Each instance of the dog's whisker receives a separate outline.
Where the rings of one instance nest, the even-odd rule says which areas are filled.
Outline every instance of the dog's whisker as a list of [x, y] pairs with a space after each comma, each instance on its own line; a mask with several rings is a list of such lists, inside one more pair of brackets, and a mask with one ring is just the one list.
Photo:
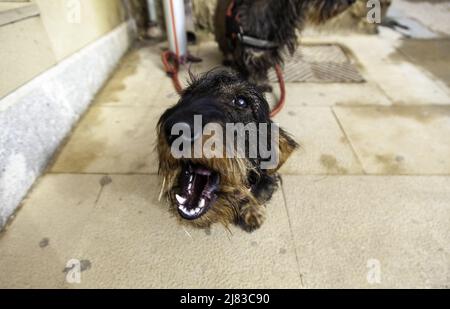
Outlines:
[[228, 238], [231, 242], [233, 235], [233, 234], [231, 230], [228, 225], [223, 225], [225, 230], [228, 232], [227, 235]]
[[186, 229], [183, 225], [182, 227], [183, 229], [188, 236], [193, 240], [194, 240], [192, 236]]
[[158, 201], [160, 202], [164, 193], [165, 189], [166, 177], [163, 177], [163, 181], [161, 187], [160, 193], [159, 194]]

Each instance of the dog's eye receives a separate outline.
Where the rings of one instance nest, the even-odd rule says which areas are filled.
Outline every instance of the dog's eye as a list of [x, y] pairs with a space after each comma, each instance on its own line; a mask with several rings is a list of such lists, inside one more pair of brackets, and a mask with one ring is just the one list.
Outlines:
[[233, 99], [233, 104], [241, 108], [245, 108], [248, 107], [248, 104], [245, 98], [240, 97]]

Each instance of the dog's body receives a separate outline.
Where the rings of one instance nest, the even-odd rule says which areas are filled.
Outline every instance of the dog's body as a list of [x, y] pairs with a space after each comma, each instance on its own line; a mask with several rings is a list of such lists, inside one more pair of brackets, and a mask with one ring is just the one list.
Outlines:
[[[181, 123], [192, 129], [195, 125], [195, 117], [202, 116], [205, 125], [214, 123], [225, 129], [228, 124], [247, 124], [274, 126], [269, 116], [269, 106], [263, 94], [256, 87], [230, 71], [212, 71], [192, 81], [190, 86], [184, 91], [179, 102], [163, 114], [159, 120], [157, 149], [159, 157], [159, 172], [164, 178], [162, 192], [166, 195], [172, 206], [172, 210], [176, 210], [183, 222], [188, 222], [198, 227], [206, 227], [215, 222], [240, 224], [245, 230], [250, 231], [259, 227], [265, 219], [265, 204], [272, 196], [278, 185], [278, 170], [298, 145], [280, 128], [277, 142], [273, 144], [275, 137], [271, 130], [267, 135], [258, 135], [260, 140], [267, 138], [267, 142], [271, 144], [278, 158], [277, 164], [268, 168], [263, 168], [264, 161], [260, 152], [255, 157], [251, 157], [247, 148], [243, 157], [208, 157], [203, 154], [194, 158], [175, 158], [174, 153], [174, 143], [187, 137], [174, 131], [175, 126]], [[188, 134], [188, 151], [193, 150], [195, 142], [200, 140], [201, 145], [206, 145], [205, 135], [200, 136]], [[248, 144], [249, 137], [244, 133], [245, 144]]]
[[356, 0], [218, 0], [214, 21], [216, 41], [224, 55], [224, 62], [231, 65], [240, 72], [240, 74], [253, 83], [264, 85], [267, 81], [268, 70], [283, 63], [283, 54], [286, 50], [292, 55], [297, 47], [297, 39], [296, 30], [302, 30], [307, 19], [318, 24], [323, 22], [347, 9]]

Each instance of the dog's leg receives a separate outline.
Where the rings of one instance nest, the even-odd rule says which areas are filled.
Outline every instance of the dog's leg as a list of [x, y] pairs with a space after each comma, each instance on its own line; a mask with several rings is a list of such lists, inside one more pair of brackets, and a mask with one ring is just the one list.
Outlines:
[[234, 65], [233, 57], [232, 54], [226, 53], [224, 53], [224, 55], [222, 63], [225, 66], [230, 67]]
[[266, 84], [260, 84], [257, 86], [259, 91], [268, 93], [272, 93], [273, 91], [273, 87], [268, 83], [264, 83]]
[[256, 85], [259, 91], [271, 93], [273, 92], [273, 88], [270, 84], [268, 76], [268, 70], [260, 69], [258, 70], [260, 71], [251, 71], [249, 78], [249, 81]]
[[240, 224], [242, 228], [248, 232], [251, 232], [257, 229], [264, 223], [266, 216], [266, 209], [264, 205], [252, 204], [246, 204], [241, 208], [240, 215]]

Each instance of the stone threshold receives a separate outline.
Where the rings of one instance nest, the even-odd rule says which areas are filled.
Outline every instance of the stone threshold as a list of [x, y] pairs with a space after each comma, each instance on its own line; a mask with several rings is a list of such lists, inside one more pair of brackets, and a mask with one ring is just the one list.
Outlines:
[[14, 3], [0, 3], [0, 27], [3, 26], [40, 15], [40, 11], [38, 7], [35, 3], [28, 3], [24, 4], [18, 3], [12, 2]]
[[53, 155], [79, 118], [89, 106], [94, 97], [109, 77], [122, 57], [130, 47], [136, 36], [136, 25], [134, 19], [122, 24], [115, 29], [32, 80], [0, 100], [0, 127], [5, 129], [0, 131], [0, 230], [4, 226], [8, 219], [21, 202], [34, 182], [42, 173]]

